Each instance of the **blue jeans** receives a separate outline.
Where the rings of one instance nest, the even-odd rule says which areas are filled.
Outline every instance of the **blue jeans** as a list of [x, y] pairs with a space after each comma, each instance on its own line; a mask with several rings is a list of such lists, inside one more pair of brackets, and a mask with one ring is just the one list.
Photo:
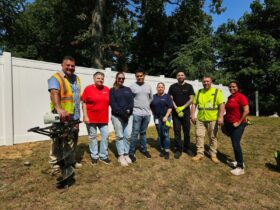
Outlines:
[[[108, 128], [108, 124], [94, 124], [90, 123], [92, 124], [87, 124], [87, 128], [89, 137], [89, 147], [91, 158], [96, 159], [100, 158], [101, 159], [107, 159], [108, 157], [108, 144], [107, 140], [109, 133]], [[101, 133], [100, 152], [98, 155], [98, 148], [97, 133], [97, 129], [98, 127]]]
[[241, 138], [245, 129], [245, 128], [247, 124], [245, 123], [241, 123], [238, 127], [234, 127], [231, 123], [225, 122], [225, 126], [227, 131], [230, 135], [235, 156], [235, 158], [237, 162], [237, 167], [239, 167], [243, 168], [243, 158], [242, 149], [240, 144]]
[[161, 119], [159, 119], [158, 122], [158, 124], [155, 124], [156, 126], [157, 131], [158, 135], [158, 143], [161, 151], [162, 150], [169, 150], [170, 146], [169, 131], [169, 129]]
[[129, 118], [127, 122], [125, 122], [122, 118], [112, 115], [111, 118], [113, 126], [115, 131], [115, 135], [116, 137], [115, 142], [117, 150], [119, 156], [130, 153], [129, 152], [129, 149], [131, 137], [132, 127], [133, 118], [132, 114]]
[[131, 141], [130, 145], [129, 154], [134, 154], [135, 152], [137, 139], [139, 134], [140, 134], [140, 147], [141, 151], [146, 152], [147, 150], [146, 141], [146, 132], [148, 125], [150, 121], [150, 115], [146, 116], [143, 116], [133, 115], [133, 124], [132, 128]]

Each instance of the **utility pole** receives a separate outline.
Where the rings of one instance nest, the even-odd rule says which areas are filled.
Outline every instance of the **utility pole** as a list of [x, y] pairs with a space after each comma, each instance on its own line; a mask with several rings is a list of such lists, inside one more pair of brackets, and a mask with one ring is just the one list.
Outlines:
[[258, 91], [255, 91], [255, 96], [256, 110], [256, 115], [258, 118], [259, 114], [259, 96]]

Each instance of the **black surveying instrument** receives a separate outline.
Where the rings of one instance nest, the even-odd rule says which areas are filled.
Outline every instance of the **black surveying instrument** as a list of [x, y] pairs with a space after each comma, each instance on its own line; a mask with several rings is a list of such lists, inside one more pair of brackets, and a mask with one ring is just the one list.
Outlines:
[[51, 141], [57, 141], [56, 144], [58, 145], [59, 155], [60, 159], [52, 163], [56, 165], [59, 165], [61, 173], [61, 177], [57, 178], [57, 188], [68, 188], [69, 183], [74, 176], [74, 170], [73, 165], [75, 164], [75, 160], [73, 160], [74, 150], [68, 145], [77, 137], [78, 133], [78, 124], [82, 122], [79, 120], [70, 120], [61, 122], [58, 114], [48, 113], [44, 117], [44, 123], [47, 124], [53, 123], [51, 125], [43, 128], [37, 127], [32, 128], [27, 131], [32, 132], [48, 136], [53, 140]]

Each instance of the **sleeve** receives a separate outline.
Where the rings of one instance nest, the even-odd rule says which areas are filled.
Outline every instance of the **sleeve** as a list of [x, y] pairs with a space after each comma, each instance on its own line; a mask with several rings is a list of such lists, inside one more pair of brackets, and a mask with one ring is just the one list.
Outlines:
[[109, 97], [110, 101], [110, 105], [112, 110], [115, 114], [119, 115], [121, 111], [120, 107], [118, 105], [115, 95], [115, 91], [114, 89], [110, 89], [110, 93]]
[[152, 102], [153, 98], [153, 93], [152, 88], [153, 87], [149, 86], [150, 92], [149, 96], [150, 100], [150, 104]]
[[167, 94], [167, 107], [169, 108], [173, 108], [173, 103], [171, 98], [170, 95]]
[[128, 106], [131, 111], [132, 112], [134, 105], [134, 99], [133, 94], [130, 88], [128, 88], [129, 94], [130, 92], [129, 97], [128, 103], [129, 105]]
[[88, 90], [88, 87], [86, 87], [83, 92], [81, 98], [82, 101], [86, 103], [87, 103], [87, 98], [88, 92], [87, 94]]
[[198, 91], [197, 91], [194, 97], [193, 104], [196, 104], [197, 100]]
[[151, 110], [154, 115], [155, 106], [154, 101], [155, 100], [155, 96], [153, 96], [153, 99], [150, 105]]
[[57, 80], [53, 75], [49, 80], [48, 78], [48, 91], [51, 91], [51, 89], [55, 89], [60, 90], [60, 86], [58, 81]]
[[190, 95], [193, 95], [194, 97], [195, 93], [192, 85], [190, 85]]
[[219, 88], [217, 95], [217, 105], [219, 105], [225, 102], [223, 94], [221, 90]]
[[240, 94], [240, 98], [239, 102], [242, 107], [246, 106], [247, 104], [248, 106], [248, 100], [246, 96], [242, 94]]
[[173, 86], [172, 84], [169, 88], [168, 93], [170, 96], [173, 96]]

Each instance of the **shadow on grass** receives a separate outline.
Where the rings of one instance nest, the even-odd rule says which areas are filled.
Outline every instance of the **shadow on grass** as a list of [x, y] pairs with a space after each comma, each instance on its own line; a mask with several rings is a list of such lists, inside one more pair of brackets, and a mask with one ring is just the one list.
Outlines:
[[90, 154], [88, 144], [82, 143], [78, 143], [77, 147], [76, 148], [76, 160], [77, 162], [81, 162], [83, 159], [86, 151], [87, 154]]

